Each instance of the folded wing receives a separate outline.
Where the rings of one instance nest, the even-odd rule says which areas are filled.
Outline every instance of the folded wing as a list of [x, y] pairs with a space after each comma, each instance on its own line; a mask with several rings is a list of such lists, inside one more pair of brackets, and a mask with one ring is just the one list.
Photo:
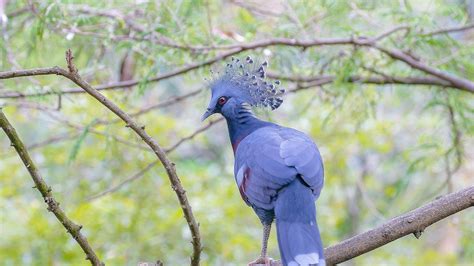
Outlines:
[[279, 190], [293, 181], [297, 176], [301, 176], [304, 181], [312, 190], [314, 195], [319, 195], [323, 182], [323, 172], [322, 161], [318, 150], [315, 144], [304, 134], [298, 131], [292, 129], [280, 127], [266, 127], [257, 130], [245, 138], [239, 145], [236, 150], [235, 166], [234, 170], [237, 183], [241, 194], [246, 203], [262, 209], [273, 209], [276, 198]]

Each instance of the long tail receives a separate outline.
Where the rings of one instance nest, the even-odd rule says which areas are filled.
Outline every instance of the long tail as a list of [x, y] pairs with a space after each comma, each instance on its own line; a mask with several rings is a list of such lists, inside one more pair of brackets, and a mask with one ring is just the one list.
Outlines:
[[276, 224], [277, 230], [278, 242], [282, 261], [285, 266], [307, 265], [313, 265], [324, 266], [325, 262], [323, 252], [323, 247], [316, 219], [315, 198], [310, 188], [304, 185], [301, 180], [298, 178], [279, 192], [275, 207]]

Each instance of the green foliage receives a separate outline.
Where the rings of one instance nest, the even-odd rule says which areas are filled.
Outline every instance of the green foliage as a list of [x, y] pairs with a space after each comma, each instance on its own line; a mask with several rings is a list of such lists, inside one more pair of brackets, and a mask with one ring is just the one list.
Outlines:
[[[134, 60], [133, 77], [140, 83], [130, 88], [102, 91], [105, 95], [130, 114], [206, 86], [210, 68], [219, 71], [224, 61], [158, 82], [147, 80], [185, 66], [209, 60], [224, 51], [217, 49], [202, 50], [191, 48], [239, 44], [279, 37], [303, 40], [365, 36], [373, 37], [398, 25], [408, 25], [411, 30], [398, 32], [380, 41], [381, 46], [410, 51], [428, 65], [471, 80], [474, 75], [473, 31], [429, 36], [424, 33], [440, 28], [466, 24], [470, 18], [463, 4], [446, 0], [424, 1], [264, 1], [257, 3], [242, 1], [49, 1], [35, 1], [34, 9], [11, 17], [0, 45], [0, 70], [65, 65], [64, 50], [71, 48], [81, 75], [94, 86], [119, 81], [124, 55], [131, 54]], [[257, 114], [281, 124], [299, 129], [310, 134], [319, 146], [325, 162], [326, 182], [318, 206], [318, 217], [326, 247], [378, 225], [386, 220], [421, 205], [441, 194], [474, 184], [471, 165], [474, 147], [474, 101], [471, 94], [451, 88], [411, 85], [377, 85], [351, 81], [354, 76], [376, 77], [393, 76], [425, 77], [423, 73], [372, 49], [349, 46], [321, 46], [305, 49], [283, 46], [272, 46], [239, 54], [269, 60], [271, 72], [278, 75], [308, 77], [321, 75], [335, 77], [332, 83], [288, 94], [281, 108], [274, 112], [262, 111]], [[26, 144], [46, 181], [68, 215], [83, 226], [90, 243], [108, 265], [135, 265], [139, 262], [162, 260], [167, 265], [184, 265], [189, 263], [191, 237], [175, 195], [161, 166], [157, 165], [140, 177], [97, 199], [91, 197], [118, 185], [144, 168], [156, 158], [122, 122], [111, 121], [117, 117], [86, 94], [57, 94], [77, 87], [58, 75], [1, 80], [0, 94], [56, 92], [52, 95], [19, 99], [0, 99], [0, 104]], [[233, 176], [233, 157], [224, 123], [220, 123], [184, 143], [169, 155], [176, 166], [200, 226], [203, 244], [202, 265], [242, 265], [259, 255], [261, 228], [255, 214], [241, 201]], [[88, 265], [81, 250], [46, 208], [26, 171], [4, 135], [0, 132], [0, 260], [2, 265]], [[472, 212], [465, 212], [427, 229], [419, 241], [409, 236], [355, 259], [354, 263], [360, 265], [456, 265], [471, 263], [474, 255]], [[207, 104], [208, 92], [135, 116], [163, 148], [170, 147], [202, 126], [199, 119]], [[6, 13], [11, 15], [31, 1], [8, 1]], [[272, 231], [269, 254], [278, 258], [276, 234]], [[126, 15], [117, 17], [94, 14], [97, 10]], [[281, 80], [287, 89], [297, 88], [297, 83]], [[132, 29], [129, 19], [144, 30]], [[170, 47], [169, 42], [185, 47]], [[80, 12], [85, 6], [90, 12]]]
[[76, 159], [77, 155], [82, 144], [89, 132], [89, 129], [91, 125], [96, 121], [94, 119], [94, 121], [90, 123], [85, 127], [83, 131], [79, 136], [74, 145], [69, 155], [69, 158], [68, 163], [70, 163]]

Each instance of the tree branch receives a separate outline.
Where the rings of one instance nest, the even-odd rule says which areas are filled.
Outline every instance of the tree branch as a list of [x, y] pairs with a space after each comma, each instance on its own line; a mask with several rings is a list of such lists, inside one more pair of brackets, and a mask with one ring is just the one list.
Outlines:
[[433, 224], [447, 217], [470, 207], [474, 206], [474, 185], [460, 191], [443, 196], [425, 205], [407, 213], [392, 219], [376, 228], [355, 236], [340, 243], [329, 247], [325, 249], [325, 256], [328, 265], [334, 265], [351, 259], [387, 244], [402, 237], [413, 233], [418, 239], [424, 229]]
[[466, 31], [469, 30], [474, 29], [474, 23], [473, 23], [462, 26], [458, 26], [447, 28], [445, 28], [422, 34], [422, 36], [432, 36], [436, 35], [445, 34], [456, 32]]
[[146, 167], [142, 169], [138, 172], [122, 181], [116, 185], [113, 186], [101, 192], [91, 196], [86, 199], [87, 201], [91, 201], [97, 199], [106, 195], [110, 193], [112, 193], [118, 190], [125, 185], [141, 177], [154, 167], [156, 165], [159, 163], [159, 160], [155, 160], [147, 165]]
[[207, 125], [203, 126], [195, 131], [191, 134], [187, 136], [182, 138], [169, 148], [164, 151], [167, 153], [171, 152], [180, 146], [184, 142], [192, 139], [199, 134], [207, 130], [215, 124], [216, 124], [224, 120], [224, 118], [222, 117], [220, 118], [215, 120], [211, 120]]
[[[179, 201], [192, 235], [193, 254], [191, 258], [191, 265], [199, 265], [201, 249], [201, 242], [198, 224], [194, 216], [183, 187], [179, 178], [176, 172], [174, 164], [167, 157], [164, 150], [159, 146], [157, 142], [146, 133], [145, 127], [137, 124], [131, 117], [89, 84], [79, 76], [77, 69], [73, 63], [73, 56], [69, 49], [66, 54], [66, 60], [68, 64], [68, 71], [57, 66], [50, 68], [44, 68], [4, 72], [0, 72], [0, 79], [4, 79], [29, 76], [42, 75], [60, 75], [70, 80], [80, 87], [119, 117], [126, 123], [126, 127], [130, 128], [151, 148], [162, 164], [166, 171], [170, 181]], [[182, 71], [189, 71], [188, 67], [181, 70], [174, 71], [175, 75]]]
[[48, 211], [52, 212], [80, 246], [86, 255], [86, 259], [90, 260], [92, 265], [104, 265], [100, 260], [88, 242], [87, 238], [80, 232], [82, 225], [75, 224], [72, 220], [69, 219], [65, 213], [59, 206], [59, 202], [55, 200], [52, 194], [52, 189], [46, 183], [42, 177], [24, 145], [15, 130], [6, 117], [0, 107], [0, 126], [4, 131], [10, 140], [12, 145], [15, 149], [29, 172], [35, 184], [35, 188], [40, 192], [45, 202], [48, 206]]
[[[96, 199], [118, 190], [125, 185], [135, 180], [140, 178], [147, 172], [155, 166], [160, 161], [157, 160], [150, 163], [144, 168], [138, 172], [122, 181], [116, 185], [113, 186], [101, 192], [91, 196], [87, 198], [87, 201], [95, 200]], [[168, 148], [164, 149], [165, 153], [169, 154], [176, 149], [183, 143], [187, 141], [192, 139], [199, 134], [207, 130], [215, 124], [220, 122], [224, 120], [224, 118], [218, 118], [220, 119], [210, 121], [208, 124], [196, 130], [189, 135], [178, 140], [175, 144]]]
[[[165, 100], [149, 106], [147, 106], [135, 112], [131, 113], [130, 114], [131, 117], [135, 117], [140, 116], [149, 112], [153, 110], [170, 106], [178, 103], [186, 99], [197, 95], [203, 91], [204, 91], [204, 88], [199, 88], [201, 89], [194, 90], [188, 93], [186, 93], [182, 95], [173, 96]], [[98, 119], [97, 124], [108, 124], [120, 122], [122, 120], [119, 118], [111, 120], [99, 120]]]
[[386, 54], [392, 58], [404, 62], [413, 68], [420, 70], [426, 73], [439, 78], [446, 81], [450, 82], [453, 86], [459, 89], [474, 93], [474, 82], [451, 74], [429, 66], [417, 60], [411, 56], [399, 50], [395, 49], [388, 49], [375, 44], [370, 46]]
[[[238, 53], [238, 51], [230, 51], [217, 56], [201, 63], [196, 63], [173, 70], [150, 79], [142, 80], [132, 80], [99, 85], [96, 88], [97, 91], [120, 89], [138, 85], [142, 82], [156, 82], [174, 77], [188, 72], [197, 69], [210, 65], [216, 62]], [[40, 68], [24, 70], [19, 70], [0, 72], [0, 79], [8, 79], [20, 77], [43, 75], [52, 75], [50, 74], [63, 75], [58, 72], [60, 68], [56, 66], [51, 68]], [[49, 91], [37, 93], [25, 94], [20, 93], [18, 94], [14, 94], [0, 95], [0, 98], [19, 98], [43, 96], [51, 95], [84, 93], [84, 90], [78, 89], [67, 89], [62, 91]]]
[[[375, 76], [363, 76], [353, 75], [355, 76], [350, 76], [344, 81], [351, 83], [372, 84], [376, 84], [380, 85], [389, 84], [414, 85], [426, 85], [446, 87], [452, 87], [452, 84], [444, 80], [437, 78], [433, 77], [399, 76], [385, 76], [381, 77]], [[311, 77], [297, 76], [287, 76], [274, 73], [267, 73], [267, 76], [271, 78], [295, 82], [311, 83], [312, 82], [320, 82], [324, 81], [324, 84], [330, 83], [334, 81], [337, 77], [328, 75], [320, 75]]]
[[164, 151], [153, 138], [146, 133], [144, 126], [139, 125], [126, 113], [115, 104], [91, 86], [84, 80], [80, 76], [77, 69], [73, 63], [73, 58], [72, 53], [69, 49], [66, 53], [66, 59], [69, 71], [59, 68], [60, 69], [59, 73], [72, 81], [101, 103], [125, 122], [127, 127], [131, 128], [136, 134], [140, 136], [145, 143], [151, 148], [162, 164], [166, 171], [170, 181], [179, 201], [192, 236], [193, 254], [191, 257], [191, 265], [199, 265], [201, 249], [201, 242], [198, 223], [197, 223], [190, 206], [184, 189], [176, 172], [175, 165], [169, 160]]
[[[376, 44], [381, 40], [388, 37], [398, 31], [407, 29], [407, 26], [399, 26], [378, 35], [372, 38], [362, 37], [336, 38], [317, 38], [309, 41], [303, 40], [284, 38], [275, 38], [243, 44], [237, 44], [215, 47], [193, 47], [193, 49], [201, 50], [210, 49], [221, 49], [226, 51], [214, 57], [203, 62], [190, 64], [146, 80], [132, 80], [101, 85], [96, 86], [96, 90], [105, 90], [126, 88], [137, 85], [144, 81], [149, 82], [156, 82], [183, 74], [209, 65], [245, 51], [274, 46], [282, 46], [297, 47], [305, 49], [310, 47], [334, 45], [351, 45], [371, 47], [380, 51], [388, 55], [395, 60], [404, 62], [413, 68], [419, 70], [449, 83], [454, 88], [474, 93], [474, 82], [451, 74], [429, 66], [419, 61], [399, 50], [395, 49], [388, 49]], [[6, 79], [18, 77], [41, 75], [58, 74], [56, 67], [52, 68], [43, 68], [35, 69], [0, 72], [0, 79]], [[18, 98], [49, 95], [76, 93], [81, 93], [84, 91], [77, 89], [70, 89], [62, 91], [50, 91], [38, 93], [26, 94], [0, 95], [0, 98]]]

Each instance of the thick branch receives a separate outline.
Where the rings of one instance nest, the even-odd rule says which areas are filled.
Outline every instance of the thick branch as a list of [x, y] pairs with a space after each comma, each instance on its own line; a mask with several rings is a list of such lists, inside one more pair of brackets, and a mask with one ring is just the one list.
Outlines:
[[45, 202], [48, 206], [48, 210], [51, 211], [76, 241], [80, 246], [86, 255], [88, 260], [90, 260], [92, 265], [104, 265], [100, 260], [88, 242], [87, 238], [80, 232], [82, 225], [75, 224], [72, 220], [69, 219], [65, 213], [59, 206], [59, 202], [56, 201], [52, 194], [51, 186], [50, 188], [41, 176], [36, 166], [32, 160], [26, 148], [13, 127], [9, 122], [0, 107], [0, 126], [5, 132], [11, 142], [11, 144], [15, 149], [29, 172], [35, 184], [35, 188], [40, 192]]
[[328, 265], [340, 263], [351, 259], [387, 244], [402, 237], [413, 233], [418, 238], [425, 228], [447, 217], [470, 207], [474, 206], [474, 185], [460, 191], [443, 196], [425, 205], [407, 213], [392, 219], [376, 228], [355, 236], [340, 243], [325, 249], [325, 255]]

